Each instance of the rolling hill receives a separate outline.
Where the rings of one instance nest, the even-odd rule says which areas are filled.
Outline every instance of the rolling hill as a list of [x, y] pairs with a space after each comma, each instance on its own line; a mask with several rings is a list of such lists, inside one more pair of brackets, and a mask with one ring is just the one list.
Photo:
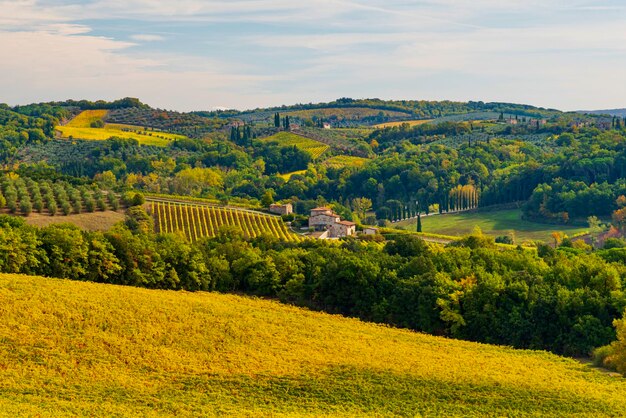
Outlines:
[[283, 146], [295, 146], [310, 153], [313, 160], [317, 159], [329, 149], [329, 146], [325, 144], [306, 137], [288, 132], [280, 132], [268, 137], [262, 139], [265, 141], [272, 141], [278, 143]]
[[230, 295], [163, 291], [5, 274], [0, 276], [0, 411], [7, 416], [214, 416], [218, 415], [287, 416], [619, 416], [626, 410], [626, 382], [578, 362], [543, 352], [525, 351], [434, 337], [291, 307], [275, 302]]
[[[140, 126], [121, 124], [110, 124], [103, 121], [109, 111], [101, 109], [99, 110], [86, 110], [82, 112], [65, 125], [58, 125], [55, 129], [58, 131], [61, 138], [66, 138], [90, 140], [104, 140], [114, 137], [129, 138], [137, 140], [142, 145], [166, 146], [172, 141], [186, 138], [185, 136], [153, 130], [149, 131], [145, 128]], [[95, 122], [100, 122], [102, 126], [98, 127], [91, 126]]]
[[603, 115], [608, 115], [622, 117], [626, 117], [626, 108], [621, 108], [617, 109], [609, 109], [601, 110], [585, 111], [581, 111], [581, 113], [585, 113]]

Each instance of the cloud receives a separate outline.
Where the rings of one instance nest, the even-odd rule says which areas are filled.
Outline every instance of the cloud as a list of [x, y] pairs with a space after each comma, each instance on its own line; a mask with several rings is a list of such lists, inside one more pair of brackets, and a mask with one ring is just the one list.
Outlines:
[[624, 17], [614, 9], [622, 7], [617, 0], [467, 0], [313, 0], [300, 3], [292, 0], [182, 0], [175, 2], [151, 0], [36, 1], [32, 0], [0, 1], [0, 53], [7, 58], [0, 67], [1, 100], [17, 103], [74, 97], [107, 98], [135, 95], [154, 105], [185, 110], [222, 106], [239, 108], [332, 99], [343, 96], [361, 97], [498, 100], [521, 101], [560, 108], [619, 107], [626, 91], [618, 77], [626, 68]]
[[303, 21], [313, 21], [345, 14], [358, 9], [355, 5], [339, 0], [318, 0], [302, 2], [287, 0], [181, 0], [174, 2], [169, 2], [157, 0], [96, 0], [87, 4], [77, 3], [59, 6], [57, 10], [80, 19], [129, 19], [145, 21], [152, 21], [166, 19], [173, 22], [236, 22], [240, 21], [259, 22], [287, 22], [296, 19]]
[[40, 31], [0, 32], [0, 56], [10, 57], [0, 67], [0, 89], [3, 93], [1, 100], [13, 104], [18, 104], [71, 98], [102, 99], [113, 99], [129, 96], [137, 97], [155, 106], [180, 110], [193, 110], [209, 108], [215, 103], [225, 104], [232, 108], [238, 106], [238, 99], [246, 95], [232, 94], [241, 89], [247, 91], [252, 99], [261, 101], [266, 92], [256, 87], [274, 77], [239, 74], [226, 64], [204, 58], [171, 56], [165, 55], [152, 57], [123, 53], [137, 44], [97, 36], [87, 35], [81, 30], [79, 34], [67, 35], [77, 31], [57, 30]]
[[129, 36], [131, 39], [137, 41], [151, 42], [156, 41], [161, 41], [165, 39], [164, 37], [160, 35], [150, 34], [137, 34]]
[[14, 1], [0, 0], [0, 9], [2, 12], [0, 15], [0, 27], [4, 30], [19, 30], [30, 29], [45, 24], [66, 22], [71, 19], [54, 10], [47, 7], [43, 7], [34, 0], [18, 0]]

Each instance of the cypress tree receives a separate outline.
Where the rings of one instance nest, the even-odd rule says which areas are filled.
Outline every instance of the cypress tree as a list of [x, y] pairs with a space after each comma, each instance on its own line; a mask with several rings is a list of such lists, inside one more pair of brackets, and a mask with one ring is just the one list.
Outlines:
[[274, 124], [276, 128], [280, 128], [280, 115], [277, 111], [274, 116]]
[[417, 232], [422, 232], [422, 230], [421, 215], [422, 214], [418, 213], [417, 222]]

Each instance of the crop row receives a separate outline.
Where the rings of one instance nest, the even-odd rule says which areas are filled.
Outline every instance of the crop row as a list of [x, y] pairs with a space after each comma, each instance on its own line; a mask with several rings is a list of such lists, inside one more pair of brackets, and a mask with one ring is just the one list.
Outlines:
[[327, 167], [340, 169], [346, 167], [362, 167], [368, 160], [365, 158], [358, 157], [345, 155], [338, 155], [327, 159], [324, 163]]
[[254, 238], [260, 235], [269, 235], [285, 241], [297, 241], [301, 239], [295, 234], [290, 232], [280, 218], [262, 214], [229, 208], [192, 204], [186, 204], [175, 202], [153, 202], [150, 205], [155, 224], [155, 231], [162, 233], [183, 232], [189, 240], [193, 241], [206, 237], [213, 237], [217, 235], [221, 226], [234, 226], [241, 229], [245, 237]]
[[91, 187], [83, 186], [75, 187], [66, 182], [35, 181], [29, 178], [13, 178], [6, 176], [0, 178], [0, 209], [6, 208], [10, 213], [28, 216], [34, 211], [41, 213], [47, 213], [53, 216], [59, 214], [68, 215], [81, 213], [82, 211], [93, 212], [97, 210], [104, 211], [109, 209], [118, 210], [119, 206], [119, 198], [111, 191], [105, 191], [95, 186]]
[[329, 146], [321, 142], [288, 132], [280, 132], [272, 136], [265, 138], [266, 141], [273, 141], [277, 142], [283, 146], [295, 146], [310, 153], [313, 160], [317, 159], [329, 149]]

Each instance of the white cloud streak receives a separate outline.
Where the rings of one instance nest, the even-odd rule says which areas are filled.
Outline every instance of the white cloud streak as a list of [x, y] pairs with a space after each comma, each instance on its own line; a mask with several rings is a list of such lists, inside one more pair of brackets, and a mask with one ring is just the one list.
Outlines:
[[134, 34], [136, 35], [131, 35], [130, 38], [135, 41], [144, 42], [149, 42], [162, 41], [166, 38], [160, 35], [150, 34]]
[[[614, 11], [622, 6], [612, 1], [558, 0], [434, 0], [418, 2], [403, 0], [315, 0], [304, 2], [285, 0], [177, 1], [117, 0], [54, 4], [32, 0], [0, 1], [0, 55], [11, 58], [0, 67], [0, 101], [17, 103], [73, 97], [106, 98], [134, 95], [154, 105], [185, 110], [223, 106], [243, 108], [282, 103], [332, 99], [340, 96], [495, 100], [518, 101], [566, 109], [625, 106], [626, 89], [619, 79], [626, 68], [624, 19]], [[228, 59], [210, 51], [180, 53], [176, 49], [161, 47], [169, 39], [153, 29], [155, 24], [170, 22], [240, 25], [242, 29], [257, 25], [245, 35], [231, 34], [220, 42], [236, 49], [250, 48], [254, 55]], [[126, 38], [93, 35], [92, 22], [111, 21], [122, 27], [129, 21]], [[150, 43], [150, 52], [141, 48]]]

